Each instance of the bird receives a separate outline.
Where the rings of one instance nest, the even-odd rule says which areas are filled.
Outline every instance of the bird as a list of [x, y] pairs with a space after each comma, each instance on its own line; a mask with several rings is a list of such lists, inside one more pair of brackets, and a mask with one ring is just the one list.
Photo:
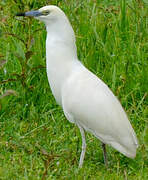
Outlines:
[[101, 141], [103, 150], [104, 162], [107, 167], [108, 164], [106, 148], [106, 144], [111, 146], [121, 153], [127, 157], [131, 158], [135, 158], [136, 154], [136, 150], [138, 147], [138, 141], [134, 130], [122, 106], [117, 98], [106, 84], [98, 77], [93, 73], [86, 68], [80, 61], [77, 56], [77, 51], [75, 34], [69, 20], [63, 11], [58, 7], [53, 5], [49, 5], [41, 8], [37, 10], [15, 14], [19, 16], [33, 17], [45, 23], [47, 33], [46, 42], [46, 67], [47, 75], [49, 83], [52, 93], [56, 100], [57, 104], [61, 106], [66, 117], [70, 122], [75, 124], [79, 128], [82, 139], [82, 148], [80, 156], [79, 165], [80, 169], [83, 165], [86, 150], [86, 146], [85, 131], [92, 133], [95, 137]]

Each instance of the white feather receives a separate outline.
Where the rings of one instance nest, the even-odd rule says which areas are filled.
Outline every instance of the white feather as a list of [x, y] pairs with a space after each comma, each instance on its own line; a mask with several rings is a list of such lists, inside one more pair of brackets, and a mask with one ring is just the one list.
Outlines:
[[46, 17], [37, 18], [45, 22], [47, 30], [46, 51], [46, 55], [47, 73], [50, 86], [54, 96], [58, 104], [62, 106], [66, 117], [69, 121], [81, 126], [85, 129], [93, 134], [104, 143], [110, 145], [125, 155], [131, 158], [134, 158], [136, 154], [136, 149], [138, 146], [137, 138], [124, 110], [117, 99], [110, 90], [105, 83], [92, 73], [88, 70], [78, 61], [75, 42], [75, 38], [73, 30], [67, 18], [63, 12], [58, 7], [54, 6], [46, 6], [40, 9], [40, 11], [49, 9], [50, 15]]

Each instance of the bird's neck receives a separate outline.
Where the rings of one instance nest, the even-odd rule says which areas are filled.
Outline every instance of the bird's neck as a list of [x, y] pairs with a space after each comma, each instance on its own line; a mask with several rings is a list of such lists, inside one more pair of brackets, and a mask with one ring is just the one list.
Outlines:
[[[72, 26], [67, 26], [67, 28], [65, 24], [65, 27], [57, 28], [55, 30], [55, 27], [51, 26], [48, 28], [47, 26], [47, 30], [46, 49], [46, 57], [47, 73], [50, 86], [55, 97], [58, 103], [61, 104], [61, 95], [60, 95], [63, 83], [65, 82], [72, 72], [73, 66], [77, 60], [77, 52], [75, 43], [75, 39], [73, 31], [71, 27]], [[64, 31], [68, 30], [67, 31], [67, 32]]]
[[62, 19], [61, 17], [59, 21], [57, 18], [54, 22], [54, 19], [50, 21], [48, 25], [46, 25], [47, 35], [48, 41], [65, 41], [63, 42], [67, 43], [75, 44], [75, 37], [74, 32], [71, 25], [68, 20], [64, 15]]
[[[57, 20], [52, 22], [46, 26], [47, 33], [46, 46], [46, 50], [47, 54], [53, 55], [54, 57], [52, 61], [58, 60], [61, 55], [61, 57], [63, 56], [65, 60], [65, 61], [69, 59], [69, 60], [73, 58], [77, 58], [77, 51], [75, 41], [75, 37], [74, 32], [71, 25], [70, 24], [67, 18], [65, 16], [59, 20], [57, 18]], [[56, 51], [57, 52], [53, 54], [52, 51]]]

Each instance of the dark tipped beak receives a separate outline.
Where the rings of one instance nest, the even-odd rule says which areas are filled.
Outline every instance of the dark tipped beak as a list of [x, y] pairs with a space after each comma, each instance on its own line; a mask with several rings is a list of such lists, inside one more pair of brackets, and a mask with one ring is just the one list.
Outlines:
[[26, 16], [33, 17], [37, 17], [42, 15], [42, 13], [37, 10], [38, 11], [31, 11], [23, 13], [17, 13], [16, 16]]

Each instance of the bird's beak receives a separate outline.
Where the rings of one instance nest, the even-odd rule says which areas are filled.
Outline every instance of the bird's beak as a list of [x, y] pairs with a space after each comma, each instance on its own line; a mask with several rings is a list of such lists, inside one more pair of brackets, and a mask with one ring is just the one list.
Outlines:
[[17, 13], [16, 16], [23, 16], [36, 17], [41, 16], [43, 14], [39, 11], [38, 10], [34, 11], [31, 11], [23, 13]]

